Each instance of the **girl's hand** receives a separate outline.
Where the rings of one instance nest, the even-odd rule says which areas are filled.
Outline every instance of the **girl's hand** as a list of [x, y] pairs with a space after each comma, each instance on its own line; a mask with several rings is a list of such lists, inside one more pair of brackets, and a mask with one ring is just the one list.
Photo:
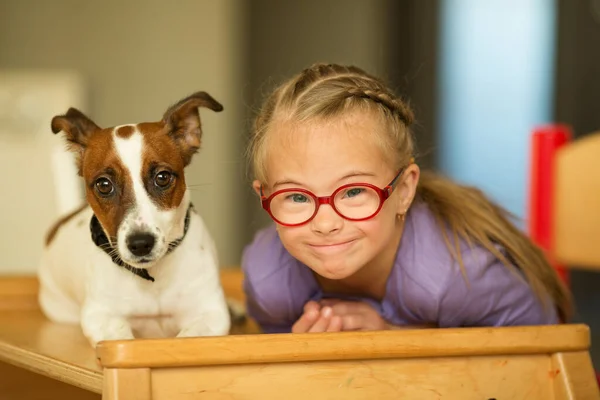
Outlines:
[[320, 304], [314, 301], [308, 301], [304, 307], [304, 312], [292, 327], [292, 333], [321, 332], [338, 332], [342, 330], [342, 320], [340, 316], [334, 315], [331, 307], [327, 306], [322, 307]]
[[378, 312], [365, 302], [355, 301], [344, 301], [336, 299], [323, 299], [320, 303], [321, 309], [331, 308], [335, 317], [341, 318], [341, 331], [367, 331], [392, 329], [392, 327], [380, 316]]

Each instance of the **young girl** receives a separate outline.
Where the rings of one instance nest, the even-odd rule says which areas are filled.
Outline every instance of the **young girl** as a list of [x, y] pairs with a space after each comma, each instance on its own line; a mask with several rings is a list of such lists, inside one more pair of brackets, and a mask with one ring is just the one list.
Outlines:
[[255, 179], [253, 187], [276, 225], [259, 232], [244, 252], [242, 262], [248, 311], [265, 332], [312, 332], [391, 329], [413, 326], [453, 327], [551, 324], [567, 320], [570, 310], [569, 295], [540, 250], [509, 222], [505, 212], [474, 188], [463, 187], [430, 173], [421, 173], [414, 161], [414, 140], [410, 132], [413, 115], [411, 109], [379, 80], [356, 67], [316, 64], [279, 86], [267, 100], [256, 121], [250, 147]]

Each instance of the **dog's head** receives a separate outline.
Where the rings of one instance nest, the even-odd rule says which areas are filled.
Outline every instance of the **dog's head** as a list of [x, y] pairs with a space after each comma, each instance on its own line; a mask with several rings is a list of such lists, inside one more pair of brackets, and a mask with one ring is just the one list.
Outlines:
[[167, 252], [170, 243], [183, 235], [184, 221], [189, 201], [189, 195], [186, 189], [184, 170], [200, 147], [202, 132], [198, 107], [206, 107], [214, 111], [221, 111], [223, 106], [205, 92], [196, 92], [167, 109], [161, 121], [125, 125], [102, 129], [78, 110], [71, 107], [65, 115], [54, 116], [50, 125], [54, 134], [63, 131], [70, 150], [75, 152], [79, 173], [85, 181], [86, 197], [110, 242], [117, 249], [119, 257], [126, 263], [138, 268], [149, 268]]

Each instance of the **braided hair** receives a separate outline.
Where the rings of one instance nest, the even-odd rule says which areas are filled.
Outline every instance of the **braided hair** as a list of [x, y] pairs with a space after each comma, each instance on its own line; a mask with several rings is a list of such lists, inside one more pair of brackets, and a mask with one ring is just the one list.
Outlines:
[[280, 86], [268, 97], [255, 121], [253, 133], [250, 140], [249, 153], [254, 174], [258, 180], [265, 181], [266, 177], [264, 164], [266, 155], [266, 144], [268, 127], [277, 119], [284, 119], [301, 122], [317, 118], [330, 119], [352, 110], [359, 109], [378, 112], [388, 123], [393, 140], [378, 138], [384, 152], [399, 169], [413, 158], [414, 142], [409, 128], [414, 120], [414, 115], [408, 103], [395, 96], [381, 81], [355, 66], [345, 66], [334, 64], [314, 64]]

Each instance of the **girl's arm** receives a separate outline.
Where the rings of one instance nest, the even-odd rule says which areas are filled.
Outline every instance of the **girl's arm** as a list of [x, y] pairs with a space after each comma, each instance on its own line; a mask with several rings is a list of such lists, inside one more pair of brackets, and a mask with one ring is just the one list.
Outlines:
[[556, 309], [547, 295], [544, 303], [534, 292], [526, 281], [523, 275], [514, 267], [507, 267], [488, 252], [480, 248], [475, 248], [463, 256], [468, 282], [465, 279], [458, 266], [455, 264], [455, 270], [446, 283], [443, 293], [439, 300], [438, 319], [439, 327], [484, 326], [531, 325], [558, 323]]
[[270, 301], [261, 298], [259, 294], [255, 292], [249, 279], [244, 279], [243, 287], [244, 289], [246, 300], [246, 309], [248, 316], [254, 320], [258, 325], [263, 333], [287, 333], [291, 332], [292, 323], [288, 322], [287, 319], [279, 314], [277, 308], [273, 309], [273, 305], [281, 302], [274, 301]]

